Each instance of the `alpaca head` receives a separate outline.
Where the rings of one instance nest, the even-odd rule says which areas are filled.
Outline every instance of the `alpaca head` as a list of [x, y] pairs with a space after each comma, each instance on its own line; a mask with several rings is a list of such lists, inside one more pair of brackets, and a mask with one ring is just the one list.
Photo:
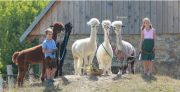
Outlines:
[[52, 27], [54, 33], [61, 33], [59, 32], [64, 31], [64, 27], [63, 23], [59, 22], [55, 22], [51, 24], [50, 27]]
[[73, 27], [73, 26], [70, 22], [66, 24], [65, 23], [65, 28], [66, 32], [65, 30], [66, 33], [71, 33], [71, 31]]
[[64, 31], [64, 24], [60, 22], [55, 22], [51, 24], [50, 27], [52, 27], [53, 31], [53, 38], [56, 42], [57, 36], [58, 35], [56, 34], [61, 33], [61, 31]]
[[122, 22], [123, 21], [114, 21], [113, 23], [112, 21], [112, 26], [116, 34], [120, 34], [122, 29], [122, 25], [123, 27]]
[[104, 30], [105, 31], [106, 31], [109, 36], [109, 31], [111, 27], [111, 21], [109, 20], [103, 20], [102, 23], [102, 27]]
[[86, 24], [91, 26], [91, 28], [96, 29], [99, 25], [100, 23], [98, 19], [96, 18], [92, 18], [87, 22], [88, 23]]

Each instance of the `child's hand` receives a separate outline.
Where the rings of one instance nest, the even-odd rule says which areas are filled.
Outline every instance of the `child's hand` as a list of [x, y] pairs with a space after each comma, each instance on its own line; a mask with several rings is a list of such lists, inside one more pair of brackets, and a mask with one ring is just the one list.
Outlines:
[[58, 49], [53, 49], [52, 52], [56, 52], [57, 50]]

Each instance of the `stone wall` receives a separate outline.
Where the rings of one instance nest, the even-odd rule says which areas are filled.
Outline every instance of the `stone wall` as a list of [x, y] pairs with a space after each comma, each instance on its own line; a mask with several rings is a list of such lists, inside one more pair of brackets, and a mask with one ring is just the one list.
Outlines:
[[[155, 63], [156, 71], [158, 71], [158, 74], [172, 74], [176, 73], [175, 75], [176, 75], [180, 76], [180, 74], [178, 74], [178, 72], [180, 73], [180, 67], [176, 66], [179, 65], [180, 65], [180, 34], [164, 34], [162, 35], [157, 35], [156, 46], [157, 47], [156, 54]], [[73, 69], [73, 59], [71, 49], [71, 47], [74, 41], [78, 39], [89, 37], [89, 35], [71, 35], [69, 40], [67, 48], [68, 48], [67, 54], [66, 57], [63, 68], [64, 68], [64, 74], [73, 74], [74, 70]], [[133, 47], [134, 45], [136, 49], [140, 46], [139, 45], [140, 35], [123, 35], [123, 40], [125, 40], [133, 44]], [[140, 72], [141, 70], [142, 72], [142, 62], [141, 62], [137, 60], [136, 67], [136, 71]], [[98, 45], [103, 42], [103, 35], [98, 35], [97, 37]], [[111, 35], [110, 36], [111, 43], [114, 47], [115, 41], [115, 35], [113, 34]], [[97, 64], [97, 62], [96, 57], [93, 62]]]

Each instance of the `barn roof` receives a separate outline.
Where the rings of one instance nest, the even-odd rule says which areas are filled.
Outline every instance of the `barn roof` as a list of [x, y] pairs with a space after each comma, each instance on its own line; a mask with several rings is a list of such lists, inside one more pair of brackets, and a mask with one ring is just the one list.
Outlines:
[[55, 2], [55, 0], [54, 1], [50, 1], [50, 2], [44, 9], [36, 18], [33, 22], [26, 30], [20, 38], [20, 40], [19, 38], [20, 42], [23, 42], [27, 36], [31, 33], [34, 28], [39, 22], [46, 13], [48, 12]]

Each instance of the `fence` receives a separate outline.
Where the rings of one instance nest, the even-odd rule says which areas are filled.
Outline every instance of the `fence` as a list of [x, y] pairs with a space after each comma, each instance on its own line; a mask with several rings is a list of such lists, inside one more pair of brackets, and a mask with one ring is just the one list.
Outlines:
[[[5, 82], [7, 82], [7, 84], [8, 88], [12, 88], [15, 87], [16, 81], [15, 82], [15, 77], [17, 77], [17, 74], [13, 74], [12, 67], [12, 65], [7, 65], [7, 74], [0, 74], [0, 92], [3, 92], [3, 90], [5, 86]], [[29, 78], [28, 77], [29, 83], [30, 85], [34, 83], [35, 76], [39, 76], [38, 75], [34, 73], [33, 68], [30, 68], [28, 72]], [[3, 80], [3, 76], [7, 77], [6, 78], [6, 80]]]

